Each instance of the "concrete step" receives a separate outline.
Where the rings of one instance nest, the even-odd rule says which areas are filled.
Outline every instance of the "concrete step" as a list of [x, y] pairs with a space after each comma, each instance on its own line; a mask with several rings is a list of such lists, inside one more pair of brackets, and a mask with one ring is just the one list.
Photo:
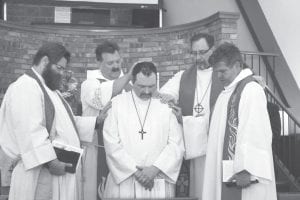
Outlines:
[[278, 196], [278, 200], [300, 200], [300, 193], [283, 193], [279, 192], [277, 196]]
[[0, 195], [0, 200], [8, 200], [8, 195]]

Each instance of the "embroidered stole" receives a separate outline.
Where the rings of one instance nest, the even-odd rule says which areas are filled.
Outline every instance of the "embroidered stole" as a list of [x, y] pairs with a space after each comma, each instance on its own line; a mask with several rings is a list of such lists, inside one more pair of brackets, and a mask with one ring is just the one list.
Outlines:
[[[250, 75], [239, 82], [237, 85], [228, 102], [227, 109], [227, 119], [224, 139], [223, 154], [223, 160], [234, 160], [235, 152], [237, 137], [237, 132], [239, 121], [238, 115], [240, 98], [241, 98], [241, 93], [248, 82], [257, 81]], [[230, 187], [228, 187], [222, 180], [222, 192], [221, 199], [224, 200], [241, 200], [242, 198], [242, 189], [237, 188], [236, 186]]]
[[[196, 86], [197, 82], [197, 67], [196, 64], [183, 72], [180, 82], [179, 93], [179, 106], [182, 110], [182, 116], [192, 116], [193, 112], [195, 93]], [[190, 171], [190, 160], [183, 160], [178, 180], [183, 184], [177, 183], [176, 188], [176, 197], [189, 197]], [[218, 96], [223, 89], [222, 85], [219, 80], [216, 73], [212, 72], [212, 82], [209, 102], [210, 104], [210, 113], [212, 113], [213, 108]]]

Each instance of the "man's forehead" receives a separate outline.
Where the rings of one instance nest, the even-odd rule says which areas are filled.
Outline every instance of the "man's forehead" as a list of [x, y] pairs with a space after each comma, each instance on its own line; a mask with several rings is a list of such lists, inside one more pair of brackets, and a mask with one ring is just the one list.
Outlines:
[[150, 76], [147, 76], [140, 72], [140, 74], [139, 72], [136, 76], [136, 81], [135, 83], [139, 85], [152, 85], [156, 83], [156, 77], [154, 73], [151, 73]]
[[224, 61], [220, 61], [216, 63], [215, 63], [213, 68], [215, 71], [224, 69], [229, 68], [228, 64]]
[[67, 65], [67, 59], [63, 57], [57, 62], [58, 65], [65, 66]]
[[117, 51], [113, 52], [115, 53], [110, 53], [106, 52], [102, 53], [102, 56], [103, 60], [116, 60], [121, 58], [119, 52]]

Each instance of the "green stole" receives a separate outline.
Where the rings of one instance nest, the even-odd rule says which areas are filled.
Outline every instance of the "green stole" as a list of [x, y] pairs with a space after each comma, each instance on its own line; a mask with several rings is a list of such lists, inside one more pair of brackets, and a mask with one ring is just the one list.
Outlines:
[[[236, 143], [237, 139], [237, 132], [239, 121], [238, 115], [239, 109], [239, 104], [242, 92], [247, 83], [254, 81], [257, 81], [252, 77], [254, 76], [250, 75], [245, 78], [238, 83], [228, 102], [227, 109], [227, 119], [224, 139], [223, 154], [223, 160], [234, 160]], [[232, 187], [227, 186], [222, 180], [222, 192], [221, 199], [224, 200], [241, 200], [242, 198], [242, 189], [237, 188], [236, 186], [230, 186]]]
[[[182, 110], [182, 116], [192, 116], [193, 112], [195, 93], [196, 86], [197, 82], [197, 66], [195, 65], [189, 68], [183, 72], [180, 82], [179, 93], [179, 106]], [[184, 160], [182, 164], [180, 172], [176, 186], [176, 197], [189, 197], [190, 171], [190, 160]], [[223, 87], [218, 78], [216, 73], [212, 72], [212, 81], [210, 97], [210, 113], [212, 113], [213, 108], [218, 96], [222, 90]]]

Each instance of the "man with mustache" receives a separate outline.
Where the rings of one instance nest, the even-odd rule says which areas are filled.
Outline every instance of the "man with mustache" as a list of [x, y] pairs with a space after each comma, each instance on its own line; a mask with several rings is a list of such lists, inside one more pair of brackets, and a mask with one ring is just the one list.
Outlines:
[[[106, 116], [105, 112], [110, 108], [110, 102], [111, 98], [122, 92], [125, 87], [129, 88], [128, 82], [131, 80], [131, 72], [123, 75], [121, 69], [122, 59], [119, 52], [119, 47], [115, 42], [109, 41], [105, 41], [97, 46], [96, 50], [95, 50], [97, 62], [99, 69], [95, 70], [91, 70], [87, 72], [87, 80], [84, 81], [81, 86], [81, 90], [82, 112], [83, 116], [96, 116], [101, 109], [103, 112], [103, 122]], [[103, 141], [101, 127], [98, 131], [101, 133], [95, 135], [93, 142], [84, 144], [86, 147], [86, 154], [84, 160], [84, 200], [97, 200], [97, 187], [99, 187], [101, 198], [101, 191], [104, 186], [106, 177], [108, 173], [108, 169], [106, 164], [105, 153], [103, 146]]]
[[108, 176], [104, 194], [104, 198], [170, 198], [175, 196], [175, 185], [179, 172], [182, 160], [184, 149], [182, 137], [182, 129], [178, 122], [172, 110], [167, 104], [163, 104], [158, 98], [152, 98], [157, 88], [157, 78], [155, 65], [151, 62], [140, 62], [135, 65], [132, 72], [133, 90], [119, 95], [112, 99], [112, 107], [104, 124], [103, 133], [105, 148], [107, 156], [107, 161], [110, 171]]
[[0, 111], [0, 145], [5, 154], [17, 162], [12, 174], [11, 185], [9, 196], [9, 200], [26, 200], [41, 199], [64, 200], [76, 200], [80, 198], [80, 168], [80, 164], [75, 173], [68, 170], [72, 165], [58, 160], [52, 142], [59, 142], [73, 147], [80, 148], [80, 140], [85, 141], [91, 141], [93, 137], [96, 122], [100, 123], [100, 118], [92, 117], [75, 117], [70, 108], [58, 90], [61, 86], [62, 82], [62, 76], [70, 60], [70, 53], [61, 45], [57, 43], [46, 43], [39, 49], [34, 57], [32, 68], [10, 85], [4, 97]]
[[[161, 97], [163, 101], [170, 101], [176, 104], [178, 104], [182, 111], [185, 145], [186, 149], [185, 160], [183, 163], [181, 173], [179, 176], [179, 181], [183, 183], [177, 187], [177, 196], [194, 196], [201, 200], [203, 183], [204, 168], [209, 124], [209, 117], [217, 97], [222, 90], [222, 86], [216, 75], [208, 63], [208, 59], [214, 48], [214, 37], [206, 33], [198, 33], [190, 38], [191, 48], [191, 57], [194, 63], [191, 67], [184, 71], [181, 71], [176, 74], [160, 89]], [[188, 184], [186, 184], [186, 180], [188, 180]]]

